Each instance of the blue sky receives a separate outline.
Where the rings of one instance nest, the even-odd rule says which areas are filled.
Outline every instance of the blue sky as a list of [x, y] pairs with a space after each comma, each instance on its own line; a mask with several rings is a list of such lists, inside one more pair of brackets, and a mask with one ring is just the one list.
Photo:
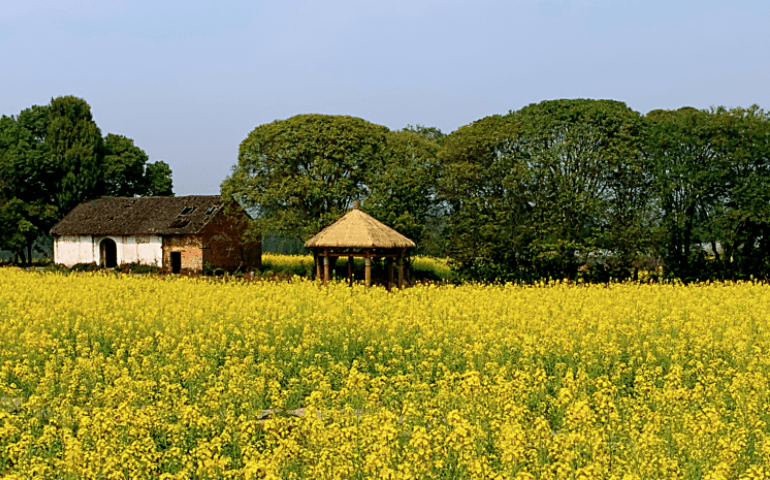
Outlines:
[[52, 97], [72, 94], [87, 100], [103, 133], [118, 133], [130, 137], [154, 159], [171, 164], [176, 195], [215, 194], [237, 160], [238, 145], [255, 126], [302, 113], [348, 114], [398, 130], [409, 124], [436, 126], [447, 132], [485, 116], [515, 110], [530, 103], [559, 98], [608, 98], [622, 101], [642, 113], [657, 108], [759, 105], [770, 110], [770, 1], [549, 0], [357, 0], [238, 2], [91, 0], [5, 2], [0, 11], [0, 114], [13, 115], [33, 104], [46, 104]]

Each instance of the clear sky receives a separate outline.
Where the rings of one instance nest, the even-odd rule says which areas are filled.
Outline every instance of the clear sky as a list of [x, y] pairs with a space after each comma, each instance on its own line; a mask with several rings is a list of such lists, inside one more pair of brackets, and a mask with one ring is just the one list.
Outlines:
[[438, 127], [447, 132], [485, 116], [515, 110], [530, 103], [559, 98], [607, 98], [623, 101], [641, 113], [658, 108], [759, 105], [770, 110], [770, 1], [649, 0], [396, 0], [256, 1], [0, 0], [0, 114], [13, 115], [34, 104], [44, 104], [59, 95], [74, 95], [86, 99], [102, 132], [128, 135], [155, 160], [168, 161], [173, 171], [176, 195], [215, 194], [237, 160], [238, 145], [255, 126], [302, 113], [348, 114], [398, 130], [411, 123]]

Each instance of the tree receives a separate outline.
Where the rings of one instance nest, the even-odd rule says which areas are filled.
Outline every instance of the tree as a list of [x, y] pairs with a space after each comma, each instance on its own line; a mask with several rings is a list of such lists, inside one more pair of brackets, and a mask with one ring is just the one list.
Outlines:
[[550, 101], [533, 104], [511, 114], [521, 125], [520, 135], [522, 160], [528, 165], [525, 183], [526, 198], [531, 207], [530, 232], [534, 239], [529, 250], [535, 259], [542, 276], [575, 278], [579, 267], [599, 261], [598, 267], [613, 275], [627, 276], [639, 254], [645, 250], [646, 230], [644, 223], [650, 177], [648, 169], [640, 152], [641, 116], [620, 101], [575, 99]]
[[718, 109], [717, 113], [728, 120], [731, 132], [721, 149], [728, 159], [727, 165], [728, 169], [727, 201], [722, 218], [718, 222], [717, 231], [721, 232], [722, 255], [716, 259], [722, 264], [721, 270], [729, 273], [730, 278], [770, 278], [770, 115], [755, 105], [747, 109], [737, 108], [730, 110]]
[[103, 177], [105, 189], [105, 195], [112, 196], [131, 196], [144, 194], [146, 189], [145, 168], [148, 158], [147, 154], [141, 149], [134, 145], [134, 141], [121, 135], [109, 134], [104, 139]]
[[48, 147], [44, 141], [50, 120], [48, 107], [34, 106], [21, 112], [17, 118], [4, 116], [0, 120], [0, 226], [2, 230], [0, 237], [0, 247], [14, 252], [24, 263], [31, 261], [33, 244], [38, 236], [45, 234], [56, 221], [56, 208], [53, 204], [56, 175], [48, 160]]
[[436, 221], [441, 213], [436, 194], [436, 182], [439, 166], [437, 156], [441, 148], [439, 144], [409, 129], [396, 132], [389, 132], [386, 137], [387, 147], [383, 165], [370, 173], [367, 183], [371, 192], [363, 206], [377, 219], [417, 242], [419, 247], [425, 248], [425, 243], [437, 240], [428, 238], [430, 221]]
[[335, 219], [349, 208], [353, 200], [365, 198], [369, 193], [367, 181], [372, 171], [385, 163], [387, 128], [353, 117], [312, 114], [296, 116], [256, 127], [240, 145], [238, 161], [231, 175], [222, 183], [222, 195], [246, 208], [256, 219], [253, 226], [256, 231], [295, 236], [304, 241]]
[[766, 113], [758, 108], [728, 110], [724, 108], [701, 110], [687, 107], [674, 111], [655, 110], [647, 114], [648, 130], [646, 152], [655, 167], [655, 186], [662, 238], [658, 247], [670, 276], [688, 280], [716, 277], [729, 278], [746, 278], [751, 275], [767, 277], [770, 263], [770, 228], [770, 122]]
[[59, 189], [51, 186], [50, 190], [54, 192], [55, 199], [54, 204], [59, 212], [67, 213], [79, 203], [98, 197], [104, 193], [102, 162], [103, 156], [103, 141], [100, 131], [92, 117], [90, 107], [84, 100], [71, 96], [53, 98], [49, 107], [50, 122], [45, 138], [48, 155], [44, 158], [58, 179]]
[[173, 196], [172, 173], [169, 165], [162, 161], [158, 161], [147, 164], [145, 171], [145, 186], [144, 195], [153, 196]]
[[540, 102], [504, 116], [488, 117], [449, 135], [443, 160], [445, 170], [442, 192], [450, 207], [451, 257], [474, 278], [494, 279], [575, 278], [580, 266], [600, 259], [600, 270], [628, 276], [643, 245], [643, 215], [649, 174], [639, 153], [640, 116], [620, 102], [578, 99]]
[[418, 124], [416, 126], [408, 125], [401, 132], [410, 132], [418, 135], [426, 140], [430, 141], [442, 147], [446, 144], [447, 134], [443, 133], [438, 127], [428, 127]]
[[134, 141], [121, 135], [109, 134], [104, 139], [105, 154], [103, 164], [105, 195], [112, 196], [173, 196], [170, 167], [164, 162], [147, 163], [149, 157], [143, 150], [134, 145]]
[[526, 166], [521, 160], [518, 138], [520, 125], [512, 118], [494, 115], [461, 127], [447, 137], [445, 150], [439, 155], [443, 172], [439, 180], [439, 198], [445, 202], [449, 212], [447, 231], [449, 246], [447, 252], [455, 268], [465, 277], [478, 280], [515, 280], [527, 274], [526, 268], [531, 265], [526, 252], [529, 239], [523, 235], [529, 208], [524, 195], [523, 182]]

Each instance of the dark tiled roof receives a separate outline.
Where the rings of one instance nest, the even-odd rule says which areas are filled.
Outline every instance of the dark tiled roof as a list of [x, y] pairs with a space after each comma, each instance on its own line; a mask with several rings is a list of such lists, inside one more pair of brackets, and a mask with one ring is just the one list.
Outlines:
[[222, 207], [219, 195], [209, 196], [164, 197], [105, 197], [80, 204], [51, 229], [51, 235], [174, 235], [197, 234], [209, 222]]

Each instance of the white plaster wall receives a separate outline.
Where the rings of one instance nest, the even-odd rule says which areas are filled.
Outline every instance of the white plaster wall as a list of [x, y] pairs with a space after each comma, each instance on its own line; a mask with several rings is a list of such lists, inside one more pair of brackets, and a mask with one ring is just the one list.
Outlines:
[[127, 259], [129, 254], [137, 260], [126, 260], [127, 263], [133, 261], [149, 265], [154, 265], [157, 267], [163, 267], [163, 238], [153, 235], [137, 235], [129, 238], [124, 246]]
[[134, 262], [162, 267], [162, 237], [149, 235], [147, 236], [100, 236], [96, 237], [90, 236], [64, 236], [56, 237], [54, 243], [54, 263], [70, 266], [81, 263], [101, 262], [100, 253], [100, 244], [103, 239], [109, 238], [116, 242], [117, 264]]
[[93, 254], [93, 240], [91, 236], [61, 236], [55, 238], [54, 247], [54, 263], [70, 266], [80, 263], [93, 263], [98, 256], [98, 248], [96, 258]]
[[163, 252], [162, 247], [162, 238], [159, 236], [136, 236], [136, 252], [137, 258], [141, 259], [140, 262], [145, 264], [154, 265], [158, 267], [162, 267]]
[[137, 236], [103, 236], [95, 237], [93, 241], [95, 258], [97, 262], [101, 262], [100, 251], [100, 244], [103, 239], [108, 238], [112, 239], [116, 244], [117, 264], [130, 263], [138, 263], [162, 267], [162, 238], [158, 236], [146, 235], [139, 235]]
[[[115, 240], [117, 245], [118, 251], [118, 263], [131, 263], [138, 262], [136, 251], [136, 237], [132, 236], [124, 236], [120, 237], [120, 241]], [[122, 255], [119, 253], [122, 249]]]

